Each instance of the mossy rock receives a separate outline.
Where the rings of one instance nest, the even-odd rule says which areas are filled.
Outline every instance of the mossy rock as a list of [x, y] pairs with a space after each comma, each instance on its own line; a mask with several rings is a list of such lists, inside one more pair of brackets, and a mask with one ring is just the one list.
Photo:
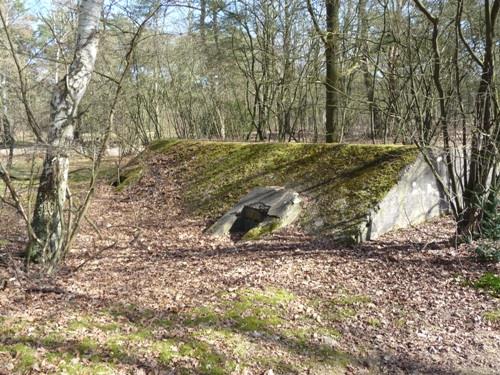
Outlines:
[[213, 220], [218, 218], [238, 202], [240, 198], [253, 188], [267, 186], [282, 186], [293, 189], [311, 202], [299, 220], [302, 227], [310, 232], [326, 235], [349, 242], [358, 242], [363, 235], [363, 227], [379, 203], [398, 182], [403, 172], [418, 159], [418, 149], [412, 146], [380, 145], [242, 143], [168, 140], [161, 140], [153, 143], [129, 164], [122, 176], [121, 188], [133, 181], [138, 181], [148, 168], [157, 168], [149, 161], [159, 156], [169, 159], [168, 166], [183, 186], [183, 199], [188, 212]]

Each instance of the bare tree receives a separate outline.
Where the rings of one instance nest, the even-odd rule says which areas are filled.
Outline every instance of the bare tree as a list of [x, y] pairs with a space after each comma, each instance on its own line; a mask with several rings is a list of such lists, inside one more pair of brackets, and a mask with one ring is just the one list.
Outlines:
[[326, 98], [325, 103], [325, 109], [326, 117], [325, 121], [326, 135], [326, 142], [332, 142], [337, 141], [342, 137], [339, 134], [339, 96], [341, 90], [340, 86], [339, 51], [340, 27], [339, 22], [340, 4], [340, 0], [325, 0], [326, 16], [326, 32], [323, 32], [317, 19], [312, 5], [311, 0], [307, 0], [307, 6], [317, 33], [323, 42], [325, 50], [326, 76], [325, 83]]
[[50, 260], [59, 257], [64, 243], [64, 211], [68, 194], [68, 178], [70, 150], [74, 135], [74, 126], [73, 121], [78, 112], [78, 106], [85, 92], [93, 71], [97, 53], [99, 36], [98, 29], [104, 0], [82, 0], [80, 4], [76, 44], [74, 57], [66, 75], [54, 88], [51, 104], [50, 123], [46, 153], [35, 206], [32, 225], [36, 238], [31, 239], [27, 251], [27, 258]]

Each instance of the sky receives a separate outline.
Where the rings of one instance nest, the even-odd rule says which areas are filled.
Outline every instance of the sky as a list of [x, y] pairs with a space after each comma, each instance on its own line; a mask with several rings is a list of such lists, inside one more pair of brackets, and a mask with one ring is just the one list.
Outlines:
[[[186, 23], [185, 25], [186, 18], [185, 9], [177, 7], [170, 7], [168, 11], [166, 31], [172, 34], [179, 34], [183, 33], [186, 29]], [[24, 4], [27, 11], [35, 16], [40, 15], [46, 15], [50, 11], [53, 6], [53, 1], [47, 0], [24, 0]]]
[[26, 0], [25, 2], [25, 6], [27, 10], [31, 13], [36, 14], [41, 13], [45, 13], [50, 9], [52, 5], [52, 1], [46, 0]]

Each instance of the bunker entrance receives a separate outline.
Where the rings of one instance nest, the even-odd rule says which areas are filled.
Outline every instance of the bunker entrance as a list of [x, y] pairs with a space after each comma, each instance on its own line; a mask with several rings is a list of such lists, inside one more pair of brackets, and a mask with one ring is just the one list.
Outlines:
[[230, 234], [244, 234], [250, 230], [256, 227], [265, 220], [269, 217], [268, 214], [270, 206], [266, 205], [262, 203], [255, 203], [257, 204], [248, 205], [244, 206], [240, 213], [237, 214], [237, 218], [230, 230]]

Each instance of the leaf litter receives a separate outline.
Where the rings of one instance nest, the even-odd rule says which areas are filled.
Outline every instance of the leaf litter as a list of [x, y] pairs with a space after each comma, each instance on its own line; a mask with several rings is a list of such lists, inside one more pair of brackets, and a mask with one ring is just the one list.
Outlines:
[[88, 213], [93, 224], [84, 223], [66, 263], [55, 277], [48, 278], [32, 270], [29, 276], [22, 272], [20, 255], [24, 239], [22, 223], [7, 207], [2, 207], [2, 215], [9, 224], [0, 228], [0, 279], [6, 282], [0, 293], [0, 373], [56, 373], [165, 374], [174, 373], [233, 374], [418, 374], [496, 374], [500, 366], [500, 321], [494, 318], [500, 309], [499, 298], [471, 286], [486, 273], [498, 275], [498, 267], [477, 263], [468, 245], [454, 246], [454, 225], [447, 217], [420, 226], [391, 233], [376, 241], [350, 247], [340, 246], [325, 238], [313, 238], [301, 232], [299, 228], [290, 228], [255, 242], [234, 242], [229, 239], [208, 238], [202, 234], [209, 223], [208, 218], [192, 217], [183, 207], [181, 182], [159, 159], [138, 184], [119, 192], [102, 183]]

